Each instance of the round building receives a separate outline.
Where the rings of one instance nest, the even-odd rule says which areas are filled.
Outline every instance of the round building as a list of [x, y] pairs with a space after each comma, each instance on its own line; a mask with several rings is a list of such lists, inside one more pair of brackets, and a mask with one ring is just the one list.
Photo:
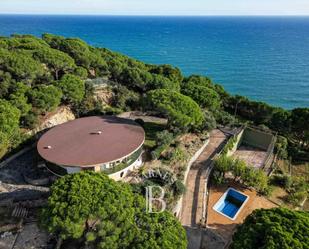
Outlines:
[[47, 168], [55, 174], [62, 175], [69, 173], [75, 173], [84, 170], [92, 170], [98, 172], [104, 172], [110, 175], [110, 177], [116, 180], [122, 178], [130, 171], [142, 165], [142, 161], [141, 157], [143, 144], [145, 139], [145, 134], [143, 128], [138, 124], [132, 120], [110, 116], [91, 116], [77, 119], [54, 127], [44, 134], [37, 143], [38, 154], [46, 161]]

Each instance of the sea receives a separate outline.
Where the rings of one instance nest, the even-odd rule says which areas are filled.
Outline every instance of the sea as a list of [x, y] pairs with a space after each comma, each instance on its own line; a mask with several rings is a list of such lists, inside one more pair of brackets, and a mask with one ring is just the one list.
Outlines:
[[282, 16], [272, 17], [253, 17], [209, 16], [205, 17], [127, 16], [68, 16], [46, 15], [0, 15], [0, 36], [8, 36], [15, 33], [22, 34], [31, 34], [39, 36], [43, 33], [51, 33], [68, 37], [78, 37], [97, 47], [105, 47], [122, 53], [148, 63], [157, 64], [169, 64], [179, 67], [186, 76], [193, 74], [205, 75], [211, 77], [215, 83], [222, 84], [229, 93], [243, 95], [253, 100], [262, 101], [272, 105], [290, 109], [298, 107], [309, 107], [309, 17], [286, 17]]

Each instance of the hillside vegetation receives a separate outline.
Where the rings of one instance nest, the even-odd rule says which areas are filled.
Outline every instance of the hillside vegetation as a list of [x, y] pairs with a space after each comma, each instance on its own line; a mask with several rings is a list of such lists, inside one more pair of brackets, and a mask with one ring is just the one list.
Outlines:
[[233, 249], [243, 248], [252, 249], [302, 249], [308, 248], [309, 243], [309, 239], [308, 235], [309, 231], [309, 216], [308, 212], [298, 211], [294, 211], [282, 208], [267, 209], [260, 209], [253, 211], [253, 213], [245, 219], [244, 223], [239, 226], [237, 231], [233, 237], [233, 242], [230, 248]]
[[[49, 34], [45, 34], [40, 38], [28, 35], [14, 35], [0, 38], [0, 158], [26, 140], [24, 131], [36, 126], [39, 118], [61, 105], [69, 105], [77, 116], [106, 113], [110, 114], [131, 110], [154, 111], [159, 115], [168, 118], [168, 128], [172, 131], [178, 133], [186, 131], [198, 131], [208, 127], [213, 127], [214, 121], [223, 125], [235, 123], [234, 114], [244, 122], [250, 122], [256, 125], [266, 126], [284, 136], [288, 138], [289, 155], [295, 160], [308, 161], [309, 139], [309, 108], [298, 108], [290, 111], [270, 106], [265, 103], [251, 101], [245, 97], [229, 95], [220, 85], [214, 84], [208, 77], [193, 75], [185, 78], [179, 69], [168, 65], [152, 65], [144, 63], [104, 48], [94, 48], [78, 38], [66, 38]], [[85, 79], [104, 78], [106, 82], [110, 82], [114, 98], [111, 106], [104, 106], [94, 97], [92, 84]]]

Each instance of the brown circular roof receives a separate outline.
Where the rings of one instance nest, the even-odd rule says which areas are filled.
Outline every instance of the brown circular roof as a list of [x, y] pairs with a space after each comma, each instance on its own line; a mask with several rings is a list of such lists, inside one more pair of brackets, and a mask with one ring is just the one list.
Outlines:
[[132, 153], [136, 150], [143, 144], [145, 136], [143, 128], [132, 120], [125, 119], [112, 116], [95, 116], [91, 117], [80, 118], [57, 126], [51, 129], [42, 136], [38, 142], [37, 147], [39, 153], [45, 160], [59, 165], [72, 166], [91, 166], [113, 161], [120, 159]]

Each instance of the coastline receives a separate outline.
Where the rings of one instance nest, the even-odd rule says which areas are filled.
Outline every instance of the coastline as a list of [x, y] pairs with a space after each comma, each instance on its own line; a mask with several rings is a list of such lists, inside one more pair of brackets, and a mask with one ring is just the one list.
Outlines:
[[[309, 107], [309, 82], [306, 76], [306, 69], [308, 65], [309, 50], [306, 45], [309, 40], [309, 27], [309, 17], [269, 17], [259, 16], [255, 17], [235, 16], [180, 17], [112, 16], [92, 16], [0, 15], [0, 20], [3, 25], [0, 29], [0, 35], [9, 35], [13, 33], [40, 35], [45, 32], [53, 33], [69, 37], [78, 37], [97, 47], [106, 47], [142, 61], [153, 64], [169, 64], [181, 68], [185, 76], [192, 74], [206, 75], [212, 78], [214, 82], [223, 85], [228, 92], [245, 96], [253, 100], [265, 102], [271, 105], [291, 109], [298, 107]], [[298, 27], [296, 32], [294, 27]]]

